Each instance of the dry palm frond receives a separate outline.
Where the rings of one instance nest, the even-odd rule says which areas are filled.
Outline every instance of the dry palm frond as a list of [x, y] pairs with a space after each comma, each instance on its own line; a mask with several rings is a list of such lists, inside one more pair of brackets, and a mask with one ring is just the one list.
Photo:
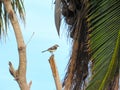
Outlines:
[[88, 2], [87, 1], [87, 0], [68, 0], [64, 2], [67, 2], [65, 3], [67, 4], [63, 3], [62, 12], [62, 14], [64, 17], [66, 21], [66, 22], [70, 27], [69, 31], [71, 35], [71, 38], [73, 38], [73, 45], [72, 54], [70, 58], [70, 61], [68, 65], [68, 69], [66, 73], [63, 85], [65, 88], [65, 90], [80, 90], [82, 85], [86, 78], [88, 74], [88, 70], [89, 54], [88, 37], [88, 30], [86, 18], [87, 12], [87, 7], [89, 6], [86, 6]]

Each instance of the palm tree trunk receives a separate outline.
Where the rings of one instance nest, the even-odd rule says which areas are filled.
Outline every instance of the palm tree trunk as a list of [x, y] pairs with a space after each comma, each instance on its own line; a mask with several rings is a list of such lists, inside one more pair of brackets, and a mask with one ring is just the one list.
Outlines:
[[16, 80], [18, 83], [21, 89], [22, 90], [30, 90], [30, 86], [27, 84], [26, 77], [26, 63], [27, 65], [26, 56], [26, 46], [24, 42], [20, 27], [15, 13], [14, 12], [11, 5], [11, 0], [3, 0], [3, 2], [9, 17], [14, 30], [14, 32], [15, 34], [18, 47], [19, 57], [19, 65], [18, 70], [14, 70], [13, 65], [12, 67], [12, 63], [9, 63], [10, 67], [10, 72]]

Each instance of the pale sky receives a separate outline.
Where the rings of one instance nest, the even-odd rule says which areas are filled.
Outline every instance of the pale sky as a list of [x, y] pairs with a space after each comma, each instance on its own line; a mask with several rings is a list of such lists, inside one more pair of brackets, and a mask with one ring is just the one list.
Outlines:
[[[70, 51], [70, 47], [71, 43], [66, 37], [67, 35], [66, 30], [67, 29], [63, 28], [61, 33], [61, 37], [59, 38], [57, 34], [54, 22], [54, 3], [53, 5], [54, 0], [42, 0], [44, 1], [37, 0], [33, 1], [25, 0], [24, 1], [26, 12], [26, 26], [24, 27], [22, 23], [21, 26], [22, 31], [25, 41], [26, 44], [34, 31], [35, 33], [32, 39], [27, 46], [27, 78], [28, 84], [31, 79], [32, 81], [32, 83], [31, 90], [56, 90], [56, 89], [49, 62], [48, 61], [50, 54], [49, 52], [43, 53], [41, 53], [41, 51], [46, 49], [55, 44], [57, 44], [60, 46], [56, 52], [55, 53], [55, 57], [56, 63], [59, 73], [61, 80], [62, 80], [65, 74], [67, 64], [69, 59]], [[0, 86], [0, 90], [20, 90], [18, 84], [10, 74], [9, 72], [8, 63], [10, 61], [12, 62], [14, 67], [17, 68], [19, 60], [18, 59], [18, 54], [16, 42], [13, 30], [13, 29], [10, 25], [10, 27], [8, 30], [8, 35], [6, 38], [6, 40], [2, 39], [0, 42], [0, 53], [1, 51], [0, 57], [1, 61], [0, 62], [0, 81], [1, 85]]]

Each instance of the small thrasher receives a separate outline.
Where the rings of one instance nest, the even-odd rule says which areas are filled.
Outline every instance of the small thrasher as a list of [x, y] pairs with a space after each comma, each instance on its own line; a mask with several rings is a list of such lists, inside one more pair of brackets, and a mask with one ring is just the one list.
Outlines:
[[42, 51], [43, 54], [44, 52], [48, 51], [52, 54], [54, 54], [52, 53], [58, 49], [56, 48], [60, 46], [56, 44], [55, 45], [51, 47], [46, 50]]

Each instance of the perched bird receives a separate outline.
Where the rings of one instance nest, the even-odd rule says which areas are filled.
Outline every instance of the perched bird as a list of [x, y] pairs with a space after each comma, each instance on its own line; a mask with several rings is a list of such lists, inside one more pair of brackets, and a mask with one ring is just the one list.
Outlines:
[[60, 46], [56, 44], [55, 45], [51, 47], [46, 50], [42, 51], [43, 54], [44, 52], [48, 51], [52, 54], [54, 54], [52, 53], [58, 49], [56, 48]]

